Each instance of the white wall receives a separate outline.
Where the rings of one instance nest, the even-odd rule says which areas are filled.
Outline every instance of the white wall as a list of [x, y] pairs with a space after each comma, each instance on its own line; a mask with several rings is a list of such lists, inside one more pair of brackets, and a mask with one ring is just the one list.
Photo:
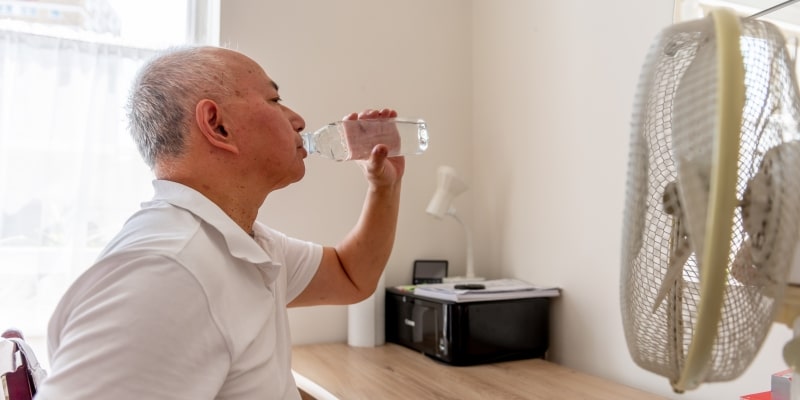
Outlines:
[[[442, 164], [454, 165], [472, 184], [472, 190], [459, 198], [456, 206], [475, 232], [477, 273], [488, 277], [511, 276], [564, 288], [553, 309], [551, 358], [565, 365], [676, 399], [730, 399], [769, 388], [769, 374], [785, 367], [779, 352], [790, 335], [788, 329], [777, 325], [757, 359], [744, 376], [733, 383], [709, 384], [681, 396], [672, 394], [667, 380], [636, 367], [628, 356], [619, 311], [619, 255], [631, 103], [644, 54], [657, 31], [671, 22], [672, 1], [486, 0], [308, 0], [278, 1], [224, 0], [222, 4], [221, 42], [253, 56], [281, 86], [281, 95], [314, 127], [364, 107], [393, 106], [403, 115], [425, 117], [431, 125], [432, 146], [424, 156], [408, 158], [398, 239], [390, 262], [387, 285], [408, 283], [414, 258], [448, 258], [455, 273], [463, 272], [463, 236], [454, 221], [435, 221], [423, 213], [435, 185], [435, 168]], [[288, 234], [332, 244], [349, 229], [359, 212], [364, 184], [356, 165], [309, 159], [305, 180], [268, 199], [261, 219]], [[320, 307], [291, 311], [294, 342], [344, 341], [346, 334], [345, 307]]]

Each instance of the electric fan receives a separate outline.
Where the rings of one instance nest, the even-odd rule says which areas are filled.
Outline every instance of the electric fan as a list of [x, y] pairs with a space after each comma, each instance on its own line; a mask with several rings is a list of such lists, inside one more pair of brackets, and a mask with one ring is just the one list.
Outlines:
[[[793, 66], [780, 32], [770, 23], [750, 18], [741, 19], [726, 9], [717, 9], [703, 19], [677, 24], [663, 30], [652, 44], [641, 73], [634, 105], [622, 244], [621, 311], [629, 353], [638, 366], [668, 378], [675, 392], [693, 389], [703, 383], [736, 379], [753, 360], [786, 298], [788, 278], [797, 245], [800, 210], [800, 108]], [[793, 340], [785, 349], [784, 359], [794, 368], [800, 355]]]

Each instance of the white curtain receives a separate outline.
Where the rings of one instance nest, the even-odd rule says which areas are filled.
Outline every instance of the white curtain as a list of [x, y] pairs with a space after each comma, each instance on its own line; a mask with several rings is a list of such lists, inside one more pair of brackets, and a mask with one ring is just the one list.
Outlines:
[[0, 30], [0, 331], [12, 326], [18, 327], [29, 337], [43, 338], [50, 315], [60, 297], [76, 276], [90, 265], [98, 253], [140, 203], [152, 197], [151, 173], [141, 159], [127, 131], [124, 107], [133, 77], [143, 62], [152, 55], [151, 51], [113, 45], [92, 43]]

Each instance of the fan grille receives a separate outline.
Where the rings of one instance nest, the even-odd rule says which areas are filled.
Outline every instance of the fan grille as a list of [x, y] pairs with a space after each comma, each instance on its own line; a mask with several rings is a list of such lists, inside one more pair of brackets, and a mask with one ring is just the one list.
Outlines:
[[[673, 26], [661, 32], [652, 45], [645, 61], [635, 100], [630, 148], [622, 251], [621, 306], [628, 347], [635, 362], [643, 368], [669, 378], [673, 384], [680, 378], [694, 334], [701, 292], [699, 287], [706, 212], [717, 109], [717, 68], [713, 19], [709, 17]], [[785, 49], [783, 37], [774, 26], [760, 20], [741, 20], [740, 44], [745, 70], [745, 103], [742, 116], [736, 195], [740, 206], [735, 210], [724, 300], [710, 363], [702, 380], [706, 382], [731, 380], [739, 376], [751, 362], [768, 332], [783, 294], [787, 272], [795, 250], [800, 202], [800, 154], [798, 127], [798, 95], [792, 63]], [[688, 237], [689, 251], [676, 280], [667, 282], [668, 293], [659, 304], [656, 299], [672, 261], [680, 251], [681, 237]], [[663, 197], [670, 183], [677, 184], [680, 217], [666, 211]], [[752, 214], [753, 203], [762, 204], [768, 217], [750, 224], [761, 229], [758, 233], [746, 230], [744, 214]]]

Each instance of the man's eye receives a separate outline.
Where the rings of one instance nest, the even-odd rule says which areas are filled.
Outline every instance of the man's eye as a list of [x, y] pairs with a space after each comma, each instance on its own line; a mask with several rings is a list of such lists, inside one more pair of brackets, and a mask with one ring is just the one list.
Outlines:
[[282, 98], [280, 97], [274, 97], [276, 98], [271, 98], [269, 101], [271, 102], [278, 103], [282, 102]]

